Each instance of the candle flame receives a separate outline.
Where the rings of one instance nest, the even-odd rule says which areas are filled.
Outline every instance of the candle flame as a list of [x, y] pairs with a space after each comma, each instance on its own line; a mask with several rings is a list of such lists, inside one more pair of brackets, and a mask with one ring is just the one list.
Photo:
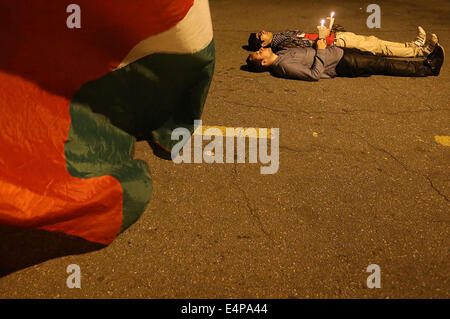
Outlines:
[[335, 12], [331, 12], [330, 18], [331, 17], [332, 19], [335, 14]]
[[321, 26], [323, 27], [325, 22], [326, 21], [322, 19], [321, 22]]

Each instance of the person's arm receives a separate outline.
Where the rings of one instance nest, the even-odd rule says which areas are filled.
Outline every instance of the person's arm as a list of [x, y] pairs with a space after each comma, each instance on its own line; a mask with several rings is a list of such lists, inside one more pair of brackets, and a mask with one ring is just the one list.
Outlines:
[[318, 40], [316, 53], [312, 67], [308, 67], [307, 65], [297, 62], [292, 63], [288, 65], [280, 65], [283, 72], [282, 76], [287, 78], [294, 79], [309, 81], [319, 81], [324, 70], [325, 69], [323, 56], [325, 52], [326, 44], [325, 40]]
[[[326, 38], [327, 45], [331, 46], [332, 45], [333, 45], [335, 38], [335, 33], [333, 32], [330, 33], [329, 29]], [[304, 37], [305, 39], [309, 39], [314, 41], [318, 40], [318, 33], [306, 33]]]

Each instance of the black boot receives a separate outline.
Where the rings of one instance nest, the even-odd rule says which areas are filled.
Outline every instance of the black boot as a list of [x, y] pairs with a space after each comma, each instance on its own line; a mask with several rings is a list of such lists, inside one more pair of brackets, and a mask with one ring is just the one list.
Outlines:
[[442, 67], [445, 55], [445, 53], [443, 47], [438, 44], [437, 44], [434, 49], [427, 57], [425, 61], [427, 65], [431, 68], [432, 72], [432, 74], [436, 76], [439, 75], [441, 67]]

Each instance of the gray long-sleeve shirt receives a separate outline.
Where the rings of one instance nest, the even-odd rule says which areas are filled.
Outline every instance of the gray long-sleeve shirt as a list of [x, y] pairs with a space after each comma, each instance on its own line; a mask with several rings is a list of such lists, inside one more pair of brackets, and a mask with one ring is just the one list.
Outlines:
[[270, 68], [270, 71], [276, 76], [286, 78], [310, 81], [317, 81], [320, 79], [332, 78], [336, 76], [335, 68], [341, 59], [344, 53], [342, 49], [334, 46], [330, 46], [323, 50], [316, 50], [312, 48], [292, 48], [280, 51], [277, 53], [278, 57], [273, 63]]

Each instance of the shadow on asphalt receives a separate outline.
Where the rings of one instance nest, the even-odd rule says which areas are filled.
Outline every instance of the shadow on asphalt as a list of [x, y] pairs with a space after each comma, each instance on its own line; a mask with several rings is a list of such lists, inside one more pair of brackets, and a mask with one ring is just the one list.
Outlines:
[[172, 161], [171, 153], [156, 142], [152, 139], [150, 138], [146, 139], [153, 152], [154, 155], [162, 159], [170, 161], [171, 159]]
[[0, 225], [0, 278], [14, 272], [46, 261], [55, 258], [70, 255], [81, 254], [101, 249], [107, 246], [101, 244], [93, 243], [77, 237], [65, 235], [65, 234], [34, 229], [12, 227], [8, 226]]

